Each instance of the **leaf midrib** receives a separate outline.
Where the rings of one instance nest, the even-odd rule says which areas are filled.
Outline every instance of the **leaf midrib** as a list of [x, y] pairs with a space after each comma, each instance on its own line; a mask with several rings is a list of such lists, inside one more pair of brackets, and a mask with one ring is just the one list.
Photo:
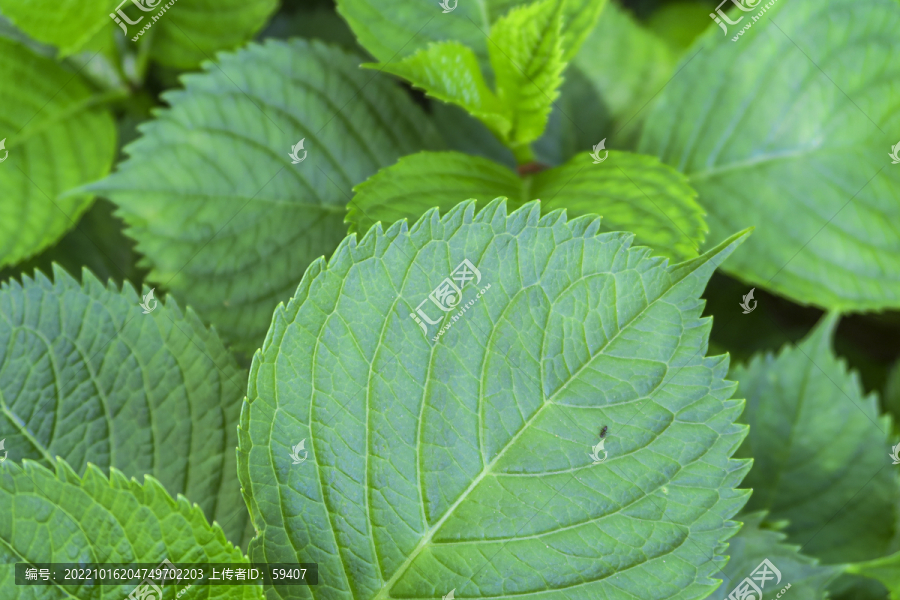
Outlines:
[[[707, 259], [675, 281], [663, 292], [638, 312], [615, 333], [603, 346], [559, 387], [523, 425], [517, 433], [508, 441], [504, 447], [461, 494], [436, 523], [428, 529], [426, 534], [400, 566], [396, 570], [390, 579], [382, 585], [381, 591], [371, 600], [385, 600], [391, 598], [390, 591], [394, 584], [405, 574], [406, 570], [418, 556], [422, 549], [430, 543], [434, 535], [459, 506], [492, 469], [510, 447], [514, 446], [515, 442], [548, 405], [553, 404], [553, 399], [573, 381], [597, 357], [641, 316], [659, 301], [667, 296], [669, 292], [690, 275], [710, 260]], [[519, 290], [518, 294], [533, 286]]]

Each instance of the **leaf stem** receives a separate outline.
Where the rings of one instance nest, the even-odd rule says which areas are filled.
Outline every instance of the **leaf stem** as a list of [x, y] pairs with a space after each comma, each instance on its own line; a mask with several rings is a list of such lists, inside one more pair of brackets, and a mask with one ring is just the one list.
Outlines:
[[511, 148], [518, 165], [524, 165], [535, 162], [535, 156], [530, 146], [528, 144]]

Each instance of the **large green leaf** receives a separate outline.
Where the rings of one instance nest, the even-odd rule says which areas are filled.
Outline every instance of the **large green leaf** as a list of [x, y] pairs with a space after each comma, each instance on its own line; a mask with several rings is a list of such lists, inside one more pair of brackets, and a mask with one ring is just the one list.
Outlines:
[[182, 493], [201, 505], [208, 518], [217, 520], [232, 540], [239, 544], [248, 518], [238, 488], [235, 465], [236, 427], [246, 375], [227, 352], [213, 330], [206, 330], [191, 309], [183, 312], [171, 298], [164, 307], [155, 300], [146, 305], [155, 309], [146, 315], [139, 305], [142, 300], [127, 282], [121, 292], [112, 285], [104, 286], [86, 269], [81, 285], [57, 266], [53, 283], [38, 271], [33, 279], [5, 282], [0, 289], [0, 434], [12, 460], [33, 459], [50, 466], [59, 455], [81, 473], [90, 462], [106, 470], [113, 466], [131, 477], [151, 474], [173, 494]]
[[[211, 60], [217, 50], [234, 48], [251, 38], [265, 23], [278, 4], [276, 0], [177, 0], [170, 6], [163, 0], [60, 0], [0, 0], [0, 11], [21, 29], [39, 41], [59, 47], [60, 55], [69, 55], [95, 43], [96, 36], [124, 28], [127, 46], [143, 30], [141, 37], [153, 38], [151, 54], [158, 61], [168, 65], [184, 68], [193, 68], [205, 60]], [[120, 8], [128, 20], [123, 20], [117, 15], [116, 8]], [[122, 24], [118, 24], [110, 15], [115, 15]]]
[[[801, 553], [798, 546], [785, 544], [786, 534], [761, 528], [766, 513], [758, 512], [739, 516], [744, 523], [739, 533], [729, 540], [729, 553], [731, 557], [723, 572], [728, 579], [710, 596], [708, 600], [727, 600], [731, 591], [749, 577], [757, 585], [762, 584], [761, 589], [765, 595], [755, 600], [774, 600], [788, 594], [792, 600], [820, 600], [826, 597], [826, 587], [843, 570], [838, 567], [818, 565], [818, 561]], [[767, 559], [781, 575], [769, 569], [772, 577], [759, 575], [756, 568]], [[781, 592], [790, 583], [790, 592]], [[756, 579], [750, 576], [757, 571]]]
[[836, 309], [872, 309], [900, 306], [900, 173], [887, 156], [900, 134], [900, 106], [892, 83], [900, 78], [900, 61], [894, 60], [900, 21], [900, 4], [895, 0], [792, 0], [777, 2], [734, 43], [731, 38], [757, 14], [749, 13], [726, 35], [714, 25], [687, 54], [679, 74], [666, 86], [645, 126], [640, 150], [657, 155], [689, 176], [710, 216], [710, 245], [745, 225], [757, 226], [757, 233], [725, 268], [745, 281], [764, 286], [801, 303]]
[[81, 214], [89, 207], [93, 197], [85, 193], [60, 199], [60, 194], [74, 187], [107, 174], [115, 157], [116, 131], [108, 110], [94, 104], [95, 94], [78, 75], [8, 39], [0, 38], [0, 104], [0, 140], [6, 140], [0, 150], [0, 241], [0, 267], [17, 263], [54, 243], [75, 225]]
[[[630, 13], [615, 2], [610, 2], [602, 14], [597, 25], [590, 33], [573, 62], [600, 95], [615, 123], [608, 129], [617, 148], [622, 146], [622, 139], [630, 140], [637, 135], [636, 131], [649, 111], [648, 104], [666, 85], [673, 73], [676, 57], [663, 40], [640, 24]], [[587, 128], [589, 122], [579, 124]]]
[[415, 221], [432, 206], [447, 211], [463, 199], [475, 198], [484, 203], [497, 196], [507, 196], [513, 208], [535, 198], [541, 199], [544, 213], [563, 207], [571, 218], [591, 213], [603, 216], [601, 231], [630, 231], [636, 234], [637, 243], [651, 246], [663, 255], [675, 259], [694, 258], [706, 231], [702, 210], [694, 200], [695, 194], [682, 175], [652, 157], [612, 151], [608, 160], [595, 165], [589, 154], [580, 154], [565, 165], [522, 179], [505, 167], [486, 159], [453, 152], [424, 152], [406, 157], [357, 186], [355, 197], [348, 207], [347, 219], [350, 231], [367, 231], [377, 220], [388, 224], [403, 218]]
[[846, 570], [848, 573], [860, 575], [872, 578], [879, 581], [887, 587], [891, 600], [900, 600], [900, 551], [888, 556], [878, 558], [868, 561], [847, 565]]
[[[91, 187], [113, 199], [151, 269], [147, 278], [177, 293], [241, 349], [251, 351], [260, 345], [277, 302], [287, 299], [309, 262], [336, 247], [344, 235], [343, 213], [353, 186], [405, 154], [441, 144], [419, 108], [387, 79], [359, 70], [360, 58], [336, 47], [296, 39], [289, 42], [273, 41], [221, 56], [218, 65], [208, 65], [206, 73], [184, 77], [185, 90], [163, 94], [171, 108], [157, 112], [156, 119], [141, 127], [143, 136], [125, 149], [130, 156], [111, 177]], [[302, 162], [292, 165], [291, 148], [303, 139]]]
[[792, 543], [801, 544], [804, 553], [834, 564], [875, 558], [885, 553], [896, 528], [894, 506], [898, 494], [897, 483], [888, 464], [890, 423], [888, 417], [879, 417], [876, 396], [864, 394], [857, 375], [835, 356], [830, 347], [837, 316], [826, 317], [798, 347], [784, 347], [777, 356], [770, 354], [757, 356], [745, 366], [737, 366], [732, 374], [740, 383], [739, 394], [748, 400], [743, 420], [752, 428], [738, 455], [754, 458], [754, 466], [744, 483], [754, 489], [747, 510], [769, 510], [771, 520], [789, 520], [786, 530]]
[[[289, 305], [277, 309], [263, 348], [255, 355], [240, 427], [239, 474], [258, 535], [250, 544], [251, 559], [317, 561], [329, 598], [436, 598], [454, 591], [458, 597], [513, 598], [540, 593], [549, 598], [703, 598], [715, 588], [724, 540], [737, 530], [731, 518], [750, 493], [735, 489], [750, 465], [729, 458], [746, 431], [734, 423], [744, 403], [730, 399], [736, 385], [725, 381], [728, 356], [705, 357], [710, 321], [702, 318], [699, 296], [713, 270], [742, 240], [739, 235], [704, 256], [674, 267], [631, 245], [631, 233], [601, 233], [596, 215], [567, 221], [560, 211], [542, 217], [535, 202], [507, 216], [503, 202], [495, 201], [476, 214], [474, 201], [460, 204], [442, 218], [432, 209], [411, 230], [403, 223], [345, 239], [330, 261], [318, 260], [309, 268]], [[435, 325], [425, 334], [410, 316], [434, 287], [462, 267], [479, 279], [461, 290], [466, 314], [444, 317], [445, 334], [434, 344]], [[608, 424], [604, 462], [594, 465], [600, 430]], [[272, 598], [309, 597], [287, 589], [273, 591]], [[305, 461], [295, 465], [290, 455], [302, 441]]]
[[[247, 559], [229, 543], [217, 525], [209, 525], [200, 511], [183, 497], [174, 500], [154, 478], [148, 476], [142, 485], [113, 468], [108, 479], [93, 465], [88, 466], [81, 479], [64, 460], [56, 462], [55, 473], [31, 461], [15, 462], [7, 459], [0, 468], [0, 589], [4, 590], [4, 600], [81, 600], [120, 599], [131, 593], [135, 585], [74, 586], [62, 582], [63, 572], [57, 572], [54, 586], [19, 586], [14, 583], [15, 562], [48, 563], [160, 563], [167, 558], [172, 563], [222, 563], [247, 564]], [[224, 586], [195, 587], [188, 597], [206, 600], [263, 600], [261, 586]]]

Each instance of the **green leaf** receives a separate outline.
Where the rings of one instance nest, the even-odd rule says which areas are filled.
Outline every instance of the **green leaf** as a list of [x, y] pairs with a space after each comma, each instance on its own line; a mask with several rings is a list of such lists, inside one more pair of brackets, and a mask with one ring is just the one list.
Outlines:
[[388, 72], [408, 80], [412, 85], [425, 91], [428, 95], [441, 101], [458, 105], [480, 120], [502, 141], [507, 143], [512, 125], [509, 109], [487, 86], [474, 53], [467, 46], [454, 42], [445, 42], [432, 45], [401, 61], [382, 65], [371, 63], [363, 66]]
[[349, 232], [365, 233], [378, 221], [388, 225], [403, 218], [415, 222], [432, 207], [436, 207], [442, 212], [446, 212], [463, 200], [473, 198], [480, 199], [479, 209], [494, 198], [503, 196], [511, 200], [510, 207], [520, 206], [525, 199], [523, 184], [513, 171], [488, 159], [456, 152], [422, 152], [403, 157], [395, 164], [380, 171], [355, 188], [353, 200], [349, 203], [346, 218]]
[[[160, 18], [158, 25], [154, 24], [150, 56], [159, 63], [182, 69], [194, 69], [204, 61], [215, 60], [217, 51], [237, 48], [253, 38], [254, 34], [261, 29], [279, 6], [278, 0], [178, 0]], [[137, 25], [129, 28], [129, 40], [136, 35]], [[158, 13], [147, 13], [149, 17]]]
[[[411, 230], [402, 223], [372, 230], [360, 241], [348, 236], [329, 261], [319, 260], [309, 268], [289, 305], [277, 308], [264, 347], [255, 355], [240, 426], [239, 469], [242, 485], [259, 536], [250, 545], [251, 558], [316, 561], [332, 598], [437, 598], [454, 591], [458, 597], [516, 598], [541, 592], [555, 598], [569, 597], [574, 586], [584, 598], [703, 598], [719, 585], [712, 577], [725, 560], [715, 555], [737, 527], [730, 519], [750, 493], [735, 489], [750, 465], [729, 458], [747, 431], [734, 423], [744, 403], [729, 399], [736, 385], [726, 382], [727, 356], [705, 357], [710, 321], [702, 318], [699, 297], [710, 275], [747, 234], [738, 235], [706, 255], [674, 267], [631, 245], [630, 233], [600, 233], [595, 215], [567, 221], [560, 211], [542, 217], [535, 202], [507, 216], [503, 202], [495, 201], [476, 214], [474, 202], [462, 203], [442, 217], [430, 210]], [[481, 276], [461, 291], [468, 310], [435, 344], [409, 315], [466, 258]], [[592, 464], [602, 425], [608, 425], [605, 462]], [[295, 465], [290, 452], [302, 439], [307, 460]], [[283, 590], [278, 598], [300, 598], [300, 591]]]
[[677, 260], [696, 257], [707, 230], [703, 210], [696, 201], [696, 193], [681, 174], [661, 163], [654, 157], [624, 152], [610, 151], [608, 160], [594, 165], [590, 153], [580, 154], [561, 167], [540, 172], [535, 175], [531, 187], [532, 196], [543, 199], [545, 212], [564, 207], [571, 217], [592, 213], [600, 214], [603, 218], [603, 231], [627, 230], [636, 233], [636, 242], [654, 248], [658, 254]]
[[[740, 516], [744, 523], [739, 533], [729, 540], [730, 560], [723, 570], [727, 578], [708, 600], [726, 600], [733, 589], [753, 573], [764, 560], [768, 560], [780, 573], [780, 577], [776, 576], [763, 582], [763, 597], [756, 600], [775, 600], [777, 595], [783, 597], [789, 593], [792, 600], [820, 600], [827, 597], [826, 590], [829, 583], [843, 571], [840, 567], [818, 565], [818, 561], [801, 553], [799, 547], [784, 543], [786, 535], [778, 531], [767, 530], [761, 527], [765, 517], [764, 511]], [[780, 593], [789, 583], [791, 592]], [[759, 578], [753, 582], [759, 584]], [[776, 574], [769, 569], [772, 576]]]
[[[61, 582], [59, 572], [55, 586], [19, 586], [14, 583], [15, 562], [100, 563], [160, 563], [166, 559], [173, 563], [222, 563], [247, 564], [247, 559], [229, 543], [217, 525], [209, 525], [200, 510], [183, 497], [174, 500], [156, 480], [148, 476], [142, 485], [113, 468], [108, 479], [93, 465], [88, 466], [81, 479], [64, 460], [59, 459], [53, 472], [27, 459], [20, 465], [9, 459], [0, 466], [0, 568], [0, 588], [6, 590], [3, 597], [18, 600], [87, 600], [105, 598], [125, 598], [136, 585], [73, 586]], [[213, 586], [192, 591], [197, 597], [221, 600], [263, 600], [262, 588], [258, 586]]]
[[803, 552], [829, 563], [841, 563], [870, 559], [884, 554], [896, 527], [894, 505], [898, 492], [893, 472], [885, 467], [891, 450], [886, 436], [890, 431], [889, 417], [879, 418], [875, 394], [865, 396], [858, 378], [831, 350], [831, 340], [839, 317], [827, 316], [798, 347], [785, 346], [776, 357], [771, 354], [758, 355], [745, 366], [736, 367], [732, 375], [741, 383], [737, 394], [748, 399], [743, 421], [750, 425], [750, 433], [738, 453], [742, 457], [754, 457], [754, 466], [744, 483], [754, 489], [747, 510], [768, 510], [773, 520], [789, 520], [786, 530], [792, 543], [803, 545]]
[[53, 244], [75, 225], [79, 217], [91, 204], [93, 196], [84, 193], [60, 198], [62, 192], [107, 174], [115, 157], [116, 133], [110, 112], [97, 105], [94, 93], [78, 75], [12, 41], [0, 37], [0, 81], [16, 83], [0, 87], [0, 134], [4, 149], [0, 149], [0, 238], [0, 267], [17, 263]]
[[541, 136], [546, 126], [553, 102], [558, 98], [564, 68], [562, 38], [562, 10], [563, 0], [543, 0], [515, 8], [496, 22], [491, 31], [489, 53], [495, 79], [497, 97], [511, 117], [511, 129], [508, 136], [510, 145], [516, 152], [521, 146], [526, 146]]
[[647, 105], [666, 85], [673, 74], [676, 57], [663, 40], [638, 22], [630, 13], [615, 2], [610, 2], [601, 15], [596, 27], [591, 31], [573, 62], [600, 95], [615, 122], [607, 131], [615, 131], [616, 146], [621, 147], [621, 139], [635, 137], [644, 118], [648, 114]]
[[534, 3], [513, 8], [493, 25], [489, 40], [489, 55], [496, 91], [490, 89], [483, 74], [486, 67], [472, 47], [453, 41], [434, 43], [396, 62], [391, 58], [381, 63], [371, 63], [364, 66], [400, 76], [436, 99], [459, 106], [483, 122], [494, 135], [514, 152], [519, 164], [533, 162], [534, 156], [528, 145], [542, 136], [562, 82], [562, 75], [567, 59], [573, 56], [599, 15], [606, 0], [542, 0]]
[[892, 225], [900, 220], [900, 172], [887, 157], [900, 131], [900, 104], [893, 100], [889, 82], [900, 78], [900, 61], [894, 60], [897, 32], [900, 28], [900, 5], [894, 0], [874, 0], [863, 5], [851, 0], [797, 0], [777, 3], [740, 37], [735, 34], [758, 14], [749, 13], [726, 34], [713, 25], [684, 58], [678, 74], [665, 88], [645, 126], [640, 150], [657, 155], [689, 176], [710, 216], [710, 245], [745, 225], [757, 226], [757, 234], [726, 266], [727, 271], [751, 284], [762, 285], [797, 302], [841, 310], [871, 310], [900, 306], [900, 229]]
[[[182, 297], [240, 349], [252, 352], [262, 341], [275, 305], [289, 297], [305, 267], [317, 257], [331, 252], [346, 234], [342, 216], [353, 186], [406, 153], [440, 146], [440, 140], [417, 106], [386, 78], [375, 78], [357, 68], [361, 59], [336, 47], [296, 39], [289, 42], [273, 41], [221, 56], [218, 65], [208, 65], [203, 74], [185, 76], [185, 90], [163, 94], [171, 107], [156, 113], [156, 119], [141, 127], [143, 136], [125, 149], [130, 156], [111, 177], [92, 186], [115, 202], [150, 270], [148, 278]], [[288, 153], [301, 140], [305, 140], [303, 163], [293, 164]]]
[[651, 246], [661, 255], [678, 260], [695, 257], [706, 230], [702, 210], [695, 202], [695, 194], [682, 175], [652, 157], [612, 151], [604, 162], [595, 165], [589, 154], [579, 155], [565, 165], [521, 179], [508, 169], [487, 159], [451, 152], [425, 152], [405, 157], [358, 186], [346, 218], [350, 231], [366, 232], [377, 220], [387, 224], [404, 218], [414, 221], [432, 207], [447, 211], [464, 199], [475, 198], [484, 203], [497, 196], [509, 197], [512, 208], [534, 198], [541, 199], [544, 213], [564, 207], [570, 217], [592, 214], [603, 216], [600, 229], [604, 231], [630, 231], [635, 233], [637, 243]]
[[676, 1], [658, 6], [649, 17], [646, 25], [650, 30], [668, 43], [670, 47], [677, 52], [683, 52], [711, 25], [709, 4], [695, 0], [676, 0]]
[[[60, 57], [68, 56], [80, 50], [94, 38], [103, 27], [116, 27], [108, 15], [114, 7], [111, 2], [102, 2], [95, 0], [0, 0], [0, 12], [19, 28], [35, 40], [58, 47]], [[19, 89], [34, 89], [33, 86], [19, 85]], [[3, 81], [20, 81], [3, 77]], [[6, 54], [5, 49], [0, 55]]]
[[891, 600], [900, 600], [900, 551], [888, 556], [877, 558], [873, 560], [857, 563], [850, 564], [845, 567], [848, 573], [860, 575], [878, 580], [888, 588]]
[[140, 297], [127, 282], [121, 292], [112, 284], [104, 287], [87, 269], [82, 273], [83, 285], [56, 266], [53, 283], [38, 271], [33, 280], [24, 276], [22, 284], [14, 280], [0, 285], [0, 434], [11, 460], [32, 459], [51, 466], [58, 455], [64, 457], [76, 471], [83, 473], [89, 462], [105, 470], [115, 467], [131, 478], [151, 474], [173, 494], [182, 493], [199, 503], [209, 519], [218, 521], [231, 539], [239, 544], [248, 518], [238, 490], [235, 465], [236, 427], [246, 376], [212, 330], [206, 330], [192, 310], [182, 311], [171, 297], [164, 306], [154, 299], [146, 304], [155, 310], [143, 315]]
[[[428, 2], [410, 2], [403, 0], [337, 0], [337, 9], [353, 30], [359, 42], [381, 63], [388, 63], [406, 58], [437, 42], [455, 41], [472, 49], [483, 69], [489, 65], [489, 41], [492, 25], [513, 8], [529, 4], [526, 0], [487, 0], [480, 2], [448, 0], [447, 6], [455, 8], [445, 13], [439, 0]], [[595, 24], [607, 0], [563, 0], [563, 61], [569, 61]]]
[[[0, 0], [0, 11], [21, 29], [39, 41], [57, 46], [61, 56], [67, 56], [94, 44], [98, 35], [107, 36], [112, 32], [124, 31], [127, 46], [132, 46], [135, 38], [152, 37], [151, 57], [164, 64], [185, 69], [197, 67], [203, 60], [212, 60], [216, 51], [234, 48], [249, 40], [265, 23], [278, 6], [277, 0], [136, 0], [121, 2], [117, 0]], [[121, 19], [116, 10], [120, 8], [128, 20]], [[113, 14], [122, 22], [117, 24]]]
[[112, 279], [121, 284], [126, 278], [133, 285], [140, 286], [144, 274], [135, 266], [139, 258], [133, 248], [133, 241], [124, 235], [122, 222], [113, 215], [114, 205], [103, 199], [98, 199], [84, 214], [75, 229], [70, 231], [54, 245], [35, 257], [11, 267], [0, 269], [0, 282], [38, 269], [45, 272], [52, 272], [54, 263], [58, 263], [65, 271], [77, 277], [84, 268], [88, 268], [100, 281]]

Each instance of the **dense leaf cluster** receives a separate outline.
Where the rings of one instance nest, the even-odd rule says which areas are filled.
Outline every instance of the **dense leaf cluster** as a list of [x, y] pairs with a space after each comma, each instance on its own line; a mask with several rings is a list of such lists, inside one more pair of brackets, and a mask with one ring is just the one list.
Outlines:
[[[704, 2], [641, 2], [638, 15], [617, 0], [349, 0], [297, 2], [269, 0], [0, 0], [0, 505], [0, 597], [21, 600], [124, 598], [134, 585], [15, 585], [15, 562], [318, 563], [317, 586], [176, 586], [185, 600], [459, 598], [594, 600], [735, 598], [733, 590], [764, 583], [760, 599], [900, 599], [896, 418], [900, 418], [900, 124], [900, 4], [895, 0], [735, 0], [716, 22]], [[777, 581], [750, 577], [764, 560], [777, 570]]]

